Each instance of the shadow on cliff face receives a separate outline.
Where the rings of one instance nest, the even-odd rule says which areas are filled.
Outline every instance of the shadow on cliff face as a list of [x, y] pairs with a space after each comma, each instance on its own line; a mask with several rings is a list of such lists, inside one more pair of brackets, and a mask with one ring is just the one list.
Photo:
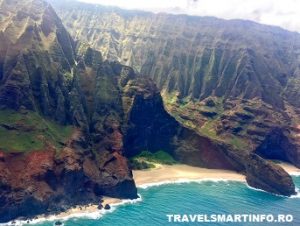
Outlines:
[[295, 141], [292, 140], [291, 136], [287, 136], [291, 133], [288, 129], [280, 128], [275, 128], [271, 130], [271, 131], [266, 137], [265, 139], [260, 146], [259, 145], [255, 151], [256, 155], [257, 154], [264, 158], [269, 159], [279, 160], [292, 163], [298, 167], [300, 167], [299, 156], [295, 142]]
[[124, 154], [128, 157], [132, 157], [140, 153], [144, 150], [155, 152], [159, 150], [165, 151], [172, 155], [175, 159], [182, 163], [201, 167], [227, 169], [241, 171], [245, 170], [240, 156], [244, 153], [234, 153], [223, 143], [209, 139], [196, 133], [196, 132], [181, 125], [165, 110], [161, 95], [151, 80], [139, 80], [139, 87], [143, 87], [143, 92], [132, 95], [132, 90], [137, 86], [130, 84], [123, 96], [130, 96], [132, 99], [131, 104], [126, 117], [127, 119], [126, 127], [123, 128], [124, 138]]
[[173, 137], [177, 134], [177, 131], [180, 126], [177, 121], [170, 117], [163, 107], [163, 103], [159, 93], [155, 92], [150, 96], [146, 97], [141, 94], [136, 95], [133, 99], [132, 107], [129, 112], [128, 119], [128, 126], [125, 130], [124, 145], [125, 155], [128, 157], [132, 157], [140, 153], [141, 151], [146, 150], [153, 152], [160, 150], [168, 151], [170, 154], [174, 154], [175, 145], [172, 142]]

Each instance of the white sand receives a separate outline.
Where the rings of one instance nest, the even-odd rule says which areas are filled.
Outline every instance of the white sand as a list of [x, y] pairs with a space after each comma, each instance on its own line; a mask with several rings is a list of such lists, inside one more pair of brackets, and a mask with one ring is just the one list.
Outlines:
[[146, 184], [177, 181], [180, 180], [189, 180], [214, 179], [218, 180], [220, 179], [224, 180], [245, 181], [245, 176], [236, 172], [227, 170], [215, 169], [209, 169], [196, 167], [180, 164], [174, 165], [160, 165], [154, 169], [140, 170], [134, 170], [133, 175], [137, 186], [142, 186]]
[[300, 175], [300, 169], [296, 167], [295, 166], [288, 163], [279, 163], [280, 166], [287, 172], [291, 175]]

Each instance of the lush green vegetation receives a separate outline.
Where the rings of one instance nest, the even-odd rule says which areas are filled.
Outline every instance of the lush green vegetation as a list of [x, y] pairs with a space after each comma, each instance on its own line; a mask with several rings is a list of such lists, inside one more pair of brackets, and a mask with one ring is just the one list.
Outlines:
[[234, 146], [236, 148], [240, 150], [246, 149], [247, 145], [247, 143], [241, 138], [235, 136], [234, 135], [230, 141], [230, 144]]
[[140, 154], [136, 156], [131, 159], [130, 160], [131, 167], [134, 169], [139, 169], [154, 168], [155, 166], [155, 164], [165, 164], [169, 165], [176, 164], [177, 162], [171, 155], [164, 151], [161, 150], [154, 153], [147, 151], [142, 151]]
[[32, 134], [33, 133], [22, 133], [18, 131], [8, 131], [0, 126], [0, 149], [7, 152], [13, 151], [11, 152], [20, 152], [33, 149], [35, 150], [42, 149], [44, 145], [42, 141], [38, 139], [35, 138]]
[[71, 136], [72, 130], [72, 126], [63, 126], [56, 123], [50, 120], [46, 120], [37, 113], [28, 111], [21, 113], [9, 110], [2, 110], [0, 113], [0, 149], [7, 152], [23, 152], [35, 150], [40, 150], [44, 148], [47, 143], [54, 145], [58, 148], [62, 147], [63, 143]]
[[274, 159], [270, 159], [266, 161], [268, 161], [273, 162], [271, 163], [280, 164], [284, 162], [282, 160]]
[[208, 120], [199, 130], [202, 134], [211, 138], [218, 139], [215, 128], [215, 121], [213, 120]]
[[146, 159], [147, 160], [150, 162], [152, 162], [162, 164], [169, 164], [169, 165], [177, 163], [171, 155], [164, 151], [160, 150], [154, 153], [147, 151], [142, 151], [137, 157]]
[[146, 161], [142, 159], [134, 158], [133, 158], [129, 160], [129, 163], [132, 169], [137, 170], [141, 170], [146, 169], [155, 168], [155, 165], [152, 163]]

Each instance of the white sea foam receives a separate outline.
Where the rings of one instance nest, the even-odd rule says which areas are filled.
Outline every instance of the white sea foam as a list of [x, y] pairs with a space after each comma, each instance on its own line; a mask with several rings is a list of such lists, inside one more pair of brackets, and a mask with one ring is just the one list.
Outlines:
[[300, 198], [300, 189], [296, 187], [296, 194], [291, 196], [291, 197], [288, 198]]
[[192, 183], [192, 182], [196, 183], [200, 183], [209, 181], [214, 182], [239, 182], [243, 183], [244, 182], [235, 180], [227, 179], [223, 179], [209, 178], [206, 178], [202, 179], [186, 179], [168, 180], [158, 182], [148, 183], [147, 183], [139, 185], [137, 187], [142, 189], [146, 189], [150, 187], [154, 187], [163, 185], [168, 184], [177, 184]]
[[[111, 208], [109, 210], [105, 210], [104, 208], [100, 210], [96, 210], [91, 212], [85, 211], [83, 210], [82, 212], [74, 213], [67, 214], [66, 216], [52, 215], [45, 217], [39, 217], [36, 219], [32, 219], [28, 221], [31, 224], [36, 224], [47, 221], [53, 222], [51, 221], [66, 221], [70, 219], [79, 218], [94, 219], [98, 219], [102, 217], [104, 215], [111, 212], [115, 211], [117, 207], [122, 205], [129, 204], [133, 204], [142, 201], [142, 197], [139, 193], [139, 198], [132, 200], [128, 199], [124, 199], [118, 203], [109, 204]], [[27, 224], [27, 220], [17, 220], [6, 223], [0, 223], [0, 226], [21, 226]]]
[[[264, 190], [250, 186], [247, 182], [246, 185], [249, 189], [257, 191], [266, 193], [270, 194], [270, 192], [268, 192]], [[282, 197], [286, 197], [284, 196], [282, 196], [277, 194], [271, 193], [273, 195]]]
[[253, 187], [246, 183], [247, 187], [250, 189], [266, 193], [274, 195], [279, 197], [286, 198], [300, 198], [300, 192], [299, 188], [295, 187], [297, 188], [295, 188], [296, 194], [289, 197], [273, 193], [268, 192], [261, 189], [260, 189]]
[[288, 173], [292, 176], [296, 176], [296, 177], [300, 176], [300, 172], [298, 171], [293, 171], [295, 172], [290, 172]]

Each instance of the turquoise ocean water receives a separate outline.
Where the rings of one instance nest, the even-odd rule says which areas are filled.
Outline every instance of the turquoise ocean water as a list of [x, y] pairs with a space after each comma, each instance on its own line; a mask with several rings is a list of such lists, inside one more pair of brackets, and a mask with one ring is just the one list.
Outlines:
[[[201, 182], [197, 182], [170, 184], [149, 187], [139, 190], [142, 200], [138, 202], [125, 204], [115, 207], [109, 212], [104, 214], [101, 218], [97, 219], [75, 218], [64, 221], [64, 226], [142, 226], [165, 225], [239, 225], [245, 226], [252, 225], [265, 225], [269, 226], [278, 225], [291, 225], [300, 226], [300, 196], [288, 198], [277, 196], [249, 188], [246, 184], [238, 182], [218, 181], [219, 182], [207, 181]], [[284, 224], [280, 223], [262, 223], [258, 224], [248, 223], [169, 223], [166, 214], [292, 214], [294, 218], [293, 222]], [[40, 226], [52, 226], [55, 222], [42, 222], [33, 225]], [[293, 178], [297, 187], [300, 188], [300, 177], [298, 176]]]

